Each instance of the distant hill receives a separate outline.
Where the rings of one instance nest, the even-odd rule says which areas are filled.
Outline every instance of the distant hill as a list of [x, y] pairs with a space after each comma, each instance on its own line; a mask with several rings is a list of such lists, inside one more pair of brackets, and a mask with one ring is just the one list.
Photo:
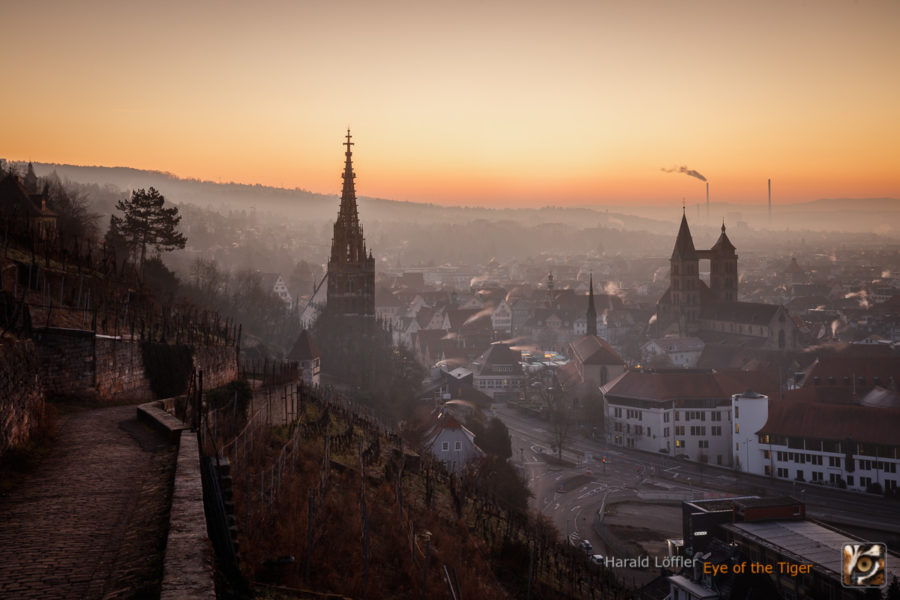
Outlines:
[[[173, 203], [188, 203], [217, 210], [256, 210], [311, 221], [332, 221], [337, 213], [338, 195], [315, 193], [301, 188], [287, 189], [258, 185], [214, 182], [179, 178], [169, 173], [121, 167], [80, 166], [46, 163], [33, 163], [38, 176], [56, 171], [60, 178], [83, 183], [109, 184], [127, 191], [142, 187], [156, 187]], [[664, 235], [672, 235], [672, 224], [680, 219], [680, 206], [640, 206], [626, 205], [529, 208], [496, 208], [438, 205], [360, 196], [359, 201], [361, 217], [367, 223], [388, 222], [461, 224], [479, 220], [507, 221], [526, 226], [533, 226], [545, 223], [558, 223], [579, 229], [599, 227]], [[692, 227], [717, 229], [724, 219], [730, 228], [744, 224], [754, 229], [829, 231], [842, 231], [850, 233], [875, 233], [892, 237], [900, 237], [900, 198], [871, 198], [843, 199], [831, 198], [802, 203], [780, 203], [776, 198], [770, 223], [767, 204], [746, 205], [725, 203], [712, 203], [708, 219], [705, 206], [688, 206], [687, 215]]]

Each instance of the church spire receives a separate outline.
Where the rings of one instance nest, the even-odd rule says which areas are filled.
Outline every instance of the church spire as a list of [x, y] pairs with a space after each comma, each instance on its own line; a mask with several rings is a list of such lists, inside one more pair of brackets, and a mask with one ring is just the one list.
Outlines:
[[366, 248], [362, 228], [359, 222], [354, 181], [355, 177], [352, 165], [352, 144], [349, 128], [346, 135], [345, 168], [342, 175], [343, 187], [338, 217], [334, 225], [331, 260], [336, 264], [345, 263], [363, 263], [367, 257]]
[[591, 274], [590, 278], [588, 306], [586, 315], [587, 325], [587, 335], [597, 336], [597, 315], [595, 307], [593, 287], [592, 274]]
[[348, 128], [344, 145], [346, 146], [345, 157], [345, 168], [342, 175], [343, 185], [341, 201], [339, 213], [339, 220], [343, 221], [345, 225], [358, 226], [358, 217], [355, 188], [354, 180], [355, 176], [352, 165], [352, 153], [351, 146], [355, 145], [351, 140], [350, 130]]
[[697, 256], [691, 233], [686, 219], [686, 215], [683, 211], [683, 216], [673, 252], [672, 259], [691, 260], [697, 260]]

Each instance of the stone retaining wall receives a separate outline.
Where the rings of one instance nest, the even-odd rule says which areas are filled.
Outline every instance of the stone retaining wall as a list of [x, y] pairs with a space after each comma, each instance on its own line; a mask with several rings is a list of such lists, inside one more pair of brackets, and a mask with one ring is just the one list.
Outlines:
[[55, 395], [88, 396], [95, 395], [94, 335], [92, 331], [68, 329], [43, 329], [34, 331], [33, 338], [40, 369], [41, 380], [45, 393], [50, 397]]
[[231, 346], [202, 346], [194, 349], [194, 367], [203, 370], [204, 384], [204, 389], [212, 389], [223, 386], [238, 378], [238, 371], [237, 350]]
[[[125, 396], [135, 400], [151, 400], [153, 396], [144, 367], [140, 341], [106, 336], [95, 336], [92, 331], [54, 328], [48, 328], [34, 331], [34, 342], [42, 385], [47, 396], [87, 396], [106, 401]], [[234, 346], [201, 346], [194, 348], [194, 366], [204, 371], [204, 388], [209, 389], [227, 384], [238, 377], [237, 350]]]
[[150, 390], [149, 382], [145, 375], [140, 343], [104, 336], [95, 336], [95, 386], [98, 396], [103, 399], [111, 399], [125, 395], [134, 400], [151, 400], [153, 396]]
[[33, 344], [29, 339], [0, 345], [0, 458], [9, 450], [21, 448], [28, 442], [34, 429], [40, 422], [44, 408], [44, 393], [40, 381], [38, 361]]

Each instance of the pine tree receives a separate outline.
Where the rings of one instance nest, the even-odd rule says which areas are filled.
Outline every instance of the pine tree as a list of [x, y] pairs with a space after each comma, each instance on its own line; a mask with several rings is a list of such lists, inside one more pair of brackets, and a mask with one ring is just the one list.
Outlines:
[[140, 250], [140, 265], [142, 269], [146, 259], [147, 246], [154, 247], [158, 253], [185, 247], [187, 238], [176, 229], [181, 219], [177, 207], [164, 207], [165, 199], [155, 188], [151, 187], [146, 190], [140, 189], [133, 191], [131, 199], [118, 201], [116, 208], [124, 213], [122, 220], [118, 224], [117, 229], [134, 251]]

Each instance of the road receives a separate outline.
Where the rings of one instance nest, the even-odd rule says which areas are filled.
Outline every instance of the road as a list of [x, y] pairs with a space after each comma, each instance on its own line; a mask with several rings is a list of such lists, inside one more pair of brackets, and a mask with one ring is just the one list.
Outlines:
[[[774, 496], [789, 495], [806, 503], [808, 517], [840, 525], [885, 531], [900, 536], [899, 504], [883, 497], [761, 477], [712, 466], [683, 462], [672, 458], [619, 447], [608, 447], [603, 443], [577, 436], [564, 446], [563, 460], [572, 466], [558, 466], [542, 459], [541, 455], [550, 453], [552, 437], [546, 422], [505, 405], [494, 404], [494, 412], [508, 427], [512, 439], [513, 460], [523, 468], [534, 496], [533, 506], [552, 518], [562, 533], [574, 533], [591, 541], [596, 551], [603, 553], [604, 545], [592, 528], [593, 519], [605, 501], [706, 498], [746, 495]], [[669, 526], [669, 534], [680, 538], [681, 522]], [[605, 465], [600, 460], [605, 454], [608, 459]]]

